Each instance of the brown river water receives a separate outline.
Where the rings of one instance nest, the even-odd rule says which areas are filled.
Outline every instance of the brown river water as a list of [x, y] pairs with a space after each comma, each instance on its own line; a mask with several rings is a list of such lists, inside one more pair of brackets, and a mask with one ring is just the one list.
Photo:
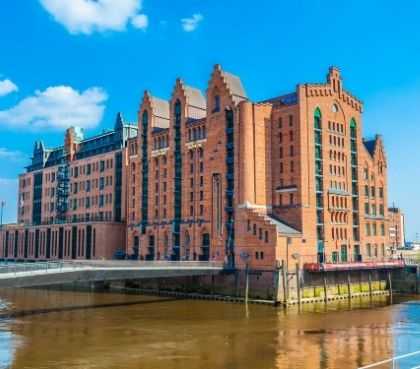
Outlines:
[[[323, 304], [303, 306], [300, 311], [296, 308], [286, 310], [263, 305], [244, 305], [210, 301], [184, 300], [113, 293], [100, 293], [45, 290], [0, 291], [0, 368], [27, 369], [197, 369], [275, 369], [326, 368], [351, 369], [395, 355], [420, 350], [420, 299], [396, 300], [391, 306], [385, 297], [380, 298], [338, 303], [327, 308]], [[411, 368], [419, 364], [412, 358], [410, 363], [401, 364], [400, 368]]]

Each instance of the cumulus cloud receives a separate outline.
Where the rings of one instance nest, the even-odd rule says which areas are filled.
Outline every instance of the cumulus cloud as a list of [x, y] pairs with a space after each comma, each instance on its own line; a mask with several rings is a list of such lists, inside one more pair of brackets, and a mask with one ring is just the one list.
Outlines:
[[191, 32], [195, 30], [198, 26], [200, 22], [204, 19], [203, 15], [199, 13], [195, 13], [197, 14], [193, 14], [192, 17], [188, 18], [185, 18], [181, 19], [181, 21], [182, 27], [185, 32]]
[[16, 161], [20, 161], [26, 159], [26, 155], [20, 151], [15, 150], [11, 150], [7, 148], [3, 147], [0, 147], [0, 160]]
[[140, 13], [142, 6], [142, 0], [40, 0], [41, 5], [52, 15], [57, 22], [61, 24], [72, 34], [90, 34], [94, 32], [113, 31], [122, 31], [126, 29], [127, 24], [131, 22], [134, 27], [143, 29], [147, 27], [148, 23], [147, 16]]
[[18, 87], [10, 80], [8, 79], [4, 79], [6, 80], [0, 80], [0, 97], [3, 96], [10, 94], [10, 93], [18, 91]]
[[83, 128], [91, 128], [96, 126], [102, 119], [105, 107], [104, 104], [107, 99], [107, 95], [105, 91], [97, 87], [93, 87], [81, 92], [78, 91], [68, 86], [52, 86], [43, 91], [36, 91], [34, 95], [21, 100], [18, 104], [7, 110], [0, 111], [0, 125], [18, 128], [29, 128], [38, 129], [43, 128], [62, 129], [71, 126], [79, 126]]
[[134, 28], [145, 29], [148, 27], [148, 17], [144, 14], [138, 14], [132, 18], [131, 22]]

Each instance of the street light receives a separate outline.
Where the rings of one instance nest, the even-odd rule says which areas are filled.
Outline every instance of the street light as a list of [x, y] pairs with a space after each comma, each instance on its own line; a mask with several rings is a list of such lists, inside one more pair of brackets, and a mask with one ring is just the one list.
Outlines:
[[244, 251], [240, 253], [240, 258], [244, 261], [246, 265], [245, 274], [245, 297], [244, 295], [246, 305], [248, 304], [249, 286], [249, 263], [250, 255], [248, 252], [244, 252]]
[[1, 209], [0, 212], [0, 229], [4, 228], [3, 227], [3, 211], [5, 204], [6, 204], [4, 200], [2, 200], [0, 204]]

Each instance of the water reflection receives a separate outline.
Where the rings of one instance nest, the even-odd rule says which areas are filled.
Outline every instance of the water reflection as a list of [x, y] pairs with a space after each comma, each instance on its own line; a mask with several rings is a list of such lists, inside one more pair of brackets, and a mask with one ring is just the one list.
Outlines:
[[[324, 305], [302, 306], [300, 314], [297, 308], [286, 311], [267, 306], [251, 305], [246, 309], [243, 305], [191, 300], [166, 301], [157, 298], [118, 294], [82, 293], [58, 291], [16, 290], [1, 293], [2, 301], [9, 302], [9, 311], [56, 309], [50, 313], [33, 315], [15, 319], [0, 328], [0, 355], [9, 354], [9, 360], [4, 364], [16, 369], [54, 368], [149, 369], [248, 369], [353, 368], [391, 356], [396, 352], [416, 351], [419, 341], [419, 305], [412, 303], [388, 306], [384, 297], [368, 301], [353, 301], [352, 308], [361, 308], [356, 310], [350, 310], [347, 301], [329, 307], [326, 314]], [[83, 305], [102, 306], [96, 309], [83, 309]], [[63, 306], [74, 306], [74, 310], [61, 310]]]

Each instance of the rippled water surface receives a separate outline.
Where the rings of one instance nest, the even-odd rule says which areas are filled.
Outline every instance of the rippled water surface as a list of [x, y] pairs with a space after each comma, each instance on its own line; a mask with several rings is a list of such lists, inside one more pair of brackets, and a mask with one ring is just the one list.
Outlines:
[[[369, 301], [354, 301], [351, 306], [345, 302], [329, 307], [327, 311], [323, 305], [305, 306], [300, 312], [296, 309], [284, 310], [262, 305], [250, 305], [248, 309], [243, 305], [195, 300], [179, 300], [112, 293], [93, 293], [41, 290], [0, 291], [0, 368], [31, 369], [91, 369], [215, 369], [328, 368], [351, 369], [398, 354], [420, 350], [420, 300], [412, 300], [389, 305], [385, 298]], [[418, 358], [401, 364], [401, 368], [410, 368], [420, 363]]]

